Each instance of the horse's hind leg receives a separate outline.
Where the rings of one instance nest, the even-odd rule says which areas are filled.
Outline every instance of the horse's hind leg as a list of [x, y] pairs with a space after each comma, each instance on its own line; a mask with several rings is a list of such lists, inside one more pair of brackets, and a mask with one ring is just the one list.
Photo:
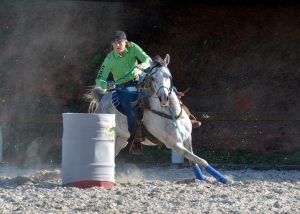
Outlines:
[[127, 143], [127, 138], [122, 137], [118, 136], [117, 135], [115, 142], [115, 156], [117, 156], [120, 151], [124, 148], [126, 147]]
[[179, 141], [178, 143], [174, 144], [173, 144], [171, 148], [173, 149], [179, 154], [183, 156], [193, 163], [197, 164], [207, 171], [207, 172], [213, 176], [218, 180], [223, 183], [225, 183], [227, 182], [227, 178], [221, 173], [208, 164], [204, 159], [202, 159], [186, 149]]

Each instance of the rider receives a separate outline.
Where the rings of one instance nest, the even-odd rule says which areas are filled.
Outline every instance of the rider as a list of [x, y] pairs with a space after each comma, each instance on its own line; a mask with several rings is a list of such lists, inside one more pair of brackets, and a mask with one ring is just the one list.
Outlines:
[[[125, 32], [121, 31], [115, 31], [112, 35], [111, 41], [113, 49], [106, 57], [100, 69], [96, 79], [96, 86], [100, 87], [103, 89], [111, 89], [115, 87], [115, 84], [123, 90], [116, 90], [119, 99], [126, 112], [127, 118], [128, 130], [130, 134], [128, 141], [130, 145], [130, 151], [134, 153], [141, 153], [141, 143], [136, 139], [134, 135], [136, 130], [137, 122], [137, 107], [132, 105], [137, 99], [137, 93], [131, 91], [136, 91], [136, 87], [138, 82], [139, 76], [142, 72], [142, 70], [150, 67], [151, 58], [136, 44], [127, 40]], [[114, 81], [107, 81], [110, 72], [112, 73]]]

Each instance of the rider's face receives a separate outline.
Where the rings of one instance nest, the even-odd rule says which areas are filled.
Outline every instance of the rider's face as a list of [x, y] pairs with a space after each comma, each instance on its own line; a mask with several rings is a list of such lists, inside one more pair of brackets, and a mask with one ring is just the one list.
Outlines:
[[112, 41], [113, 49], [120, 54], [124, 53], [126, 44], [126, 40], [122, 40], [113, 42]]

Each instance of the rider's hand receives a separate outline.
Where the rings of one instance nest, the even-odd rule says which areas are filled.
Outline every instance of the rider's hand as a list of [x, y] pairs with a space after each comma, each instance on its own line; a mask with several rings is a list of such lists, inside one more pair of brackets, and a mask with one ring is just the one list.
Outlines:
[[107, 89], [110, 90], [115, 89], [115, 82], [113, 81], [107, 81]]
[[135, 66], [137, 67], [137, 68], [141, 70], [144, 70], [144, 68], [142, 64], [139, 64]]

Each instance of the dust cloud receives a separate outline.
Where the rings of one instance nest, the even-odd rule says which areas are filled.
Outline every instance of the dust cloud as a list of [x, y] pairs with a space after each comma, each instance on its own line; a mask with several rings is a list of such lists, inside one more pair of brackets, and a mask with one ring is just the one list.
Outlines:
[[[57, 139], [57, 134], [62, 132], [61, 116], [62, 112], [83, 110], [82, 100], [77, 99], [76, 103], [70, 102], [83, 93], [90, 81], [85, 73], [91, 73], [95, 76], [97, 72], [96, 67], [91, 65], [97, 53], [102, 53], [109, 40], [109, 32], [117, 28], [121, 28], [118, 15], [122, 8], [122, 3], [118, 2], [110, 3], [106, 2], [84, 1], [0, 1], [0, 21], [1, 25], [0, 38], [0, 127], [2, 128], [4, 149], [3, 156], [8, 161], [14, 161], [28, 165], [42, 163], [47, 155], [47, 149], [53, 150], [55, 146], [59, 154], [60, 139]], [[47, 136], [46, 142], [39, 140], [44, 138]], [[102, 15], [94, 16], [97, 12]]]

